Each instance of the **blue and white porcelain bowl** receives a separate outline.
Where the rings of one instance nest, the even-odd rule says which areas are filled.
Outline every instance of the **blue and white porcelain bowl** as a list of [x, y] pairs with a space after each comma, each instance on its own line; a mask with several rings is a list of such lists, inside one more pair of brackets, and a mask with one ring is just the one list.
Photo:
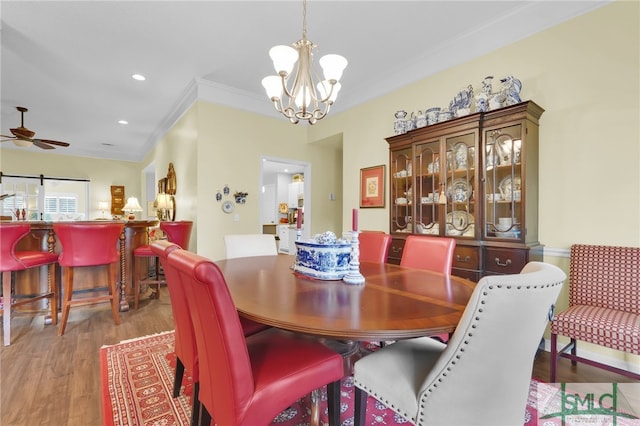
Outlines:
[[350, 260], [351, 248], [351, 244], [337, 240], [337, 242], [332, 244], [324, 244], [313, 241], [296, 241], [297, 252], [294, 266], [294, 270], [298, 273], [317, 279], [324, 280], [341, 280], [348, 273]]

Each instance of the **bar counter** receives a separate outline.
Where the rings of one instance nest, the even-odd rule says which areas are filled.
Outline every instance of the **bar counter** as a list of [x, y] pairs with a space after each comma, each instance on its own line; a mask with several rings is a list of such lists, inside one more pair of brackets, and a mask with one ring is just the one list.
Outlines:
[[[129, 302], [133, 300], [133, 284], [136, 277], [144, 276], [148, 266], [143, 259], [140, 271], [133, 271], [133, 250], [137, 247], [148, 243], [148, 228], [159, 225], [157, 220], [134, 220], [130, 221], [123, 221], [125, 227], [118, 243], [118, 249], [120, 253], [120, 264], [118, 270], [117, 282], [120, 295], [120, 311], [127, 311], [129, 307]], [[31, 232], [18, 243], [17, 250], [37, 250], [61, 253], [63, 249], [56, 239], [53, 229], [53, 222], [39, 221], [27, 221], [31, 226]], [[34, 270], [20, 271], [16, 278], [16, 294], [31, 294], [55, 284], [52, 278], [40, 273], [40, 268], [34, 268]], [[101, 279], [107, 272], [105, 267], [80, 267], [74, 274], [74, 291], [90, 292], [97, 288], [104, 288], [105, 279]], [[57, 275], [55, 283], [60, 284], [60, 268], [56, 268]], [[107, 222], [102, 220], [82, 222], [99, 224]]]

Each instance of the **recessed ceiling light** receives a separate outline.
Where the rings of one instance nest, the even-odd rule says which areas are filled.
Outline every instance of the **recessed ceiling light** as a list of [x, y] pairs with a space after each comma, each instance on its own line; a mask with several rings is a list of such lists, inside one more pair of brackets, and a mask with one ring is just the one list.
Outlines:
[[118, 123], [120, 124], [124, 124], [122, 125], [127, 124], [128, 124], [128, 121], [124, 120], [119, 120]]
[[146, 80], [146, 77], [140, 74], [134, 74], [133, 73], [132, 78], [139, 81], [143, 81]]

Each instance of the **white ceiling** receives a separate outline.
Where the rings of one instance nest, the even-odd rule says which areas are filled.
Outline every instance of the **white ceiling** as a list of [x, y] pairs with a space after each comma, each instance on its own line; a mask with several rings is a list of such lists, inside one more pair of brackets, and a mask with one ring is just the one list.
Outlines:
[[[135, 161], [140, 161], [164, 133], [196, 98], [277, 117], [261, 86], [261, 78], [274, 73], [267, 51], [276, 44], [290, 44], [302, 37], [302, 1], [7, 1], [1, 1], [1, 110], [0, 133], [6, 134], [21, 121], [15, 106], [25, 106], [30, 110], [25, 116], [25, 126], [38, 133], [36, 137], [70, 142], [72, 146], [45, 152]], [[610, 0], [562, 1], [343, 1], [309, 0], [307, 7], [308, 38], [320, 46], [316, 56], [338, 52], [350, 61], [342, 80], [342, 90], [332, 112], [344, 110], [572, 18], [606, 4]], [[130, 77], [135, 73], [145, 74], [147, 81], [138, 83]], [[1, 147], [18, 149], [10, 142], [4, 142]], [[128, 120], [128, 125], [117, 124], [120, 119]]]

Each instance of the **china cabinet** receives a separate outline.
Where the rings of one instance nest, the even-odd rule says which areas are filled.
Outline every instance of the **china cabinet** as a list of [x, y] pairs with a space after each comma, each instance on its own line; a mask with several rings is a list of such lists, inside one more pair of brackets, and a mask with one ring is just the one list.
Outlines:
[[390, 229], [393, 239], [388, 261], [399, 264], [405, 237], [410, 234], [456, 238], [456, 245], [452, 274], [478, 281], [482, 275], [518, 272], [529, 260], [541, 260], [542, 248], [538, 241], [537, 222], [538, 200], [538, 120], [544, 110], [531, 101], [488, 112], [477, 113], [427, 126], [387, 139], [390, 147]]

